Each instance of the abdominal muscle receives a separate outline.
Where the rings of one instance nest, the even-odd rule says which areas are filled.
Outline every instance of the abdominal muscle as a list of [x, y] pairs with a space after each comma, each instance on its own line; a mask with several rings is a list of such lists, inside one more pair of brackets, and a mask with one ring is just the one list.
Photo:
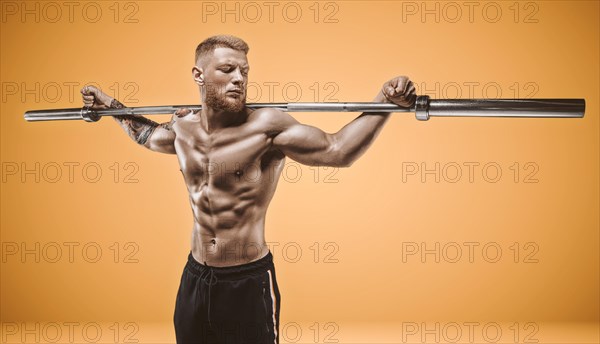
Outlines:
[[234, 173], [225, 175], [213, 175], [209, 180], [205, 180], [195, 185], [188, 185], [189, 197], [194, 217], [191, 239], [191, 248], [194, 258], [201, 263], [211, 266], [231, 266], [245, 264], [262, 258], [270, 251], [265, 240], [265, 223], [266, 211], [275, 190], [283, 161], [273, 161], [270, 172], [262, 171], [260, 178], [238, 176]]
[[214, 233], [206, 230], [196, 224], [192, 230], [192, 237], [191, 241], [192, 253], [196, 261], [206, 265], [219, 267], [245, 264], [259, 259], [265, 256], [269, 251], [264, 239], [252, 234], [258, 232], [262, 232], [261, 229], [246, 228], [233, 231], [221, 232]]

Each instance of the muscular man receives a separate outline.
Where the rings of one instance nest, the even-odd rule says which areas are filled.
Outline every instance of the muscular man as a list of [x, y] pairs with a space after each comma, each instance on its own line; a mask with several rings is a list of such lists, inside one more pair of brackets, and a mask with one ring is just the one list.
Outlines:
[[[196, 112], [183, 109], [174, 114], [170, 122], [159, 124], [141, 116], [114, 116], [116, 120], [132, 139], [150, 150], [176, 155], [187, 187], [194, 220], [191, 238], [191, 251], [182, 275], [176, 301], [174, 319], [177, 343], [278, 343], [280, 299], [272, 257], [265, 239], [265, 216], [287, 156], [300, 163], [315, 166], [348, 167], [366, 151], [389, 118], [390, 113], [363, 113], [334, 134], [327, 133], [315, 127], [302, 124], [283, 111], [267, 108], [252, 110], [245, 106], [249, 67], [247, 57], [248, 45], [237, 37], [221, 35], [208, 38], [197, 46], [192, 74], [201, 94], [202, 111]], [[407, 77], [401, 76], [384, 83], [374, 102], [390, 102], [407, 107], [412, 105], [416, 98], [414, 85]], [[92, 86], [82, 88], [84, 105], [94, 108], [121, 108], [122, 104]]]

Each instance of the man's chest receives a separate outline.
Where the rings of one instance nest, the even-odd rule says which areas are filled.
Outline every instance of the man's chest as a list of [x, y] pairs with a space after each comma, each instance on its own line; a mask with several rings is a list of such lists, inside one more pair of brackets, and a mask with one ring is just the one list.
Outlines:
[[181, 169], [185, 176], [206, 177], [210, 175], [225, 177], [240, 177], [249, 173], [259, 173], [264, 167], [264, 156], [271, 148], [271, 139], [264, 133], [245, 126], [221, 129], [209, 134], [198, 123], [185, 123], [188, 125], [179, 125], [174, 127], [176, 133], [175, 146]]

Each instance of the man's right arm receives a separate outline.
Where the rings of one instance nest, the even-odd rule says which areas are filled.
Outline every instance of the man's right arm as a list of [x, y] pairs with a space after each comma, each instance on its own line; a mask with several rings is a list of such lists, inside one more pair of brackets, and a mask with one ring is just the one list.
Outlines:
[[[135, 142], [151, 150], [163, 153], [172, 154], [176, 153], [174, 145], [175, 135], [172, 127], [175, 120], [175, 114], [170, 122], [159, 124], [140, 115], [123, 115], [119, 116], [112, 116], [115, 120]], [[125, 106], [117, 100], [108, 96], [93, 86], [86, 86], [81, 91], [83, 97], [84, 105], [93, 109], [112, 108], [124, 108]]]

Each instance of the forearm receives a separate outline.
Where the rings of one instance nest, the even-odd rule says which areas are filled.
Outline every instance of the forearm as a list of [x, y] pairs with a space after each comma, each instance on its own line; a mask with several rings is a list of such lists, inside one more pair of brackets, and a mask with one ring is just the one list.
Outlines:
[[[159, 125], [159, 124], [140, 115], [121, 115], [119, 116], [113, 116], [113, 117], [131, 138], [139, 144], [141, 145], [145, 145], [151, 135]], [[109, 107], [112, 108], [124, 108], [125, 106], [117, 100], [113, 99]]]
[[[365, 112], [346, 125], [336, 133], [334, 135], [335, 148], [336, 154], [342, 162], [342, 165], [349, 166], [361, 156], [362, 156], [374, 141], [391, 115], [389, 112]], [[373, 101], [382, 103], [390, 101], [380, 91]]]

